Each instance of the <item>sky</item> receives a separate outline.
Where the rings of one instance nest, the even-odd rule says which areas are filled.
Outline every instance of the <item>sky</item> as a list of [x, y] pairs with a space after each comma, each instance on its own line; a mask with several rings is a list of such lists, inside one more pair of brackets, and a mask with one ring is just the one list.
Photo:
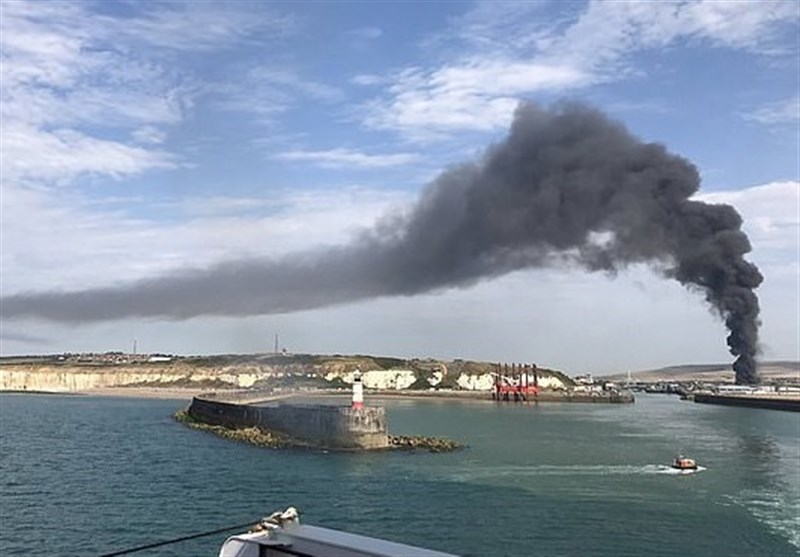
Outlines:
[[[655, 142], [695, 165], [702, 181], [696, 200], [734, 205], [754, 248], [747, 258], [761, 269], [761, 359], [800, 361], [800, 5], [795, 1], [565, 2], [31, 2], [0, 0], [0, 295], [87, 291], [149, 282], [173, 274], [190, 275], [233, 261], [300, 260], [308, 253], [331, 253], [392, 222], [386, 215], [409, 213], [443, 171], [481, 160], [489, 148], [504, 139], [520, 102], [545, 108], [576, 101], [598, 109], [645, 143]], [[271, 352], [277, 333], [280, 345], [292, 353], [363, 354], [532, 363], [573, 373], [611, 373], [686, 363], [729, 362], [725, 325], [700, 293], [667, 278], [644, 262], [610, 272], [589, 272], [570, 264], [528, 268], [419, 293], [369, 296], [332, 305], [269, 314], [170, 316], [53, 320], [41, 316], [3, 317], [0, 323], [1, 355], [121, 350], [176, 354]]]

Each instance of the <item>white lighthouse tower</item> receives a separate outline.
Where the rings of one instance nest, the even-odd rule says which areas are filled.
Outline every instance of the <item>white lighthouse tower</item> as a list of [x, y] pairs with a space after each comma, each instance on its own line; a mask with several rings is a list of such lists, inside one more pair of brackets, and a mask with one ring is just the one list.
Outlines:
[[353, 379], [352, 396], [352, 401], [351, 408], [356, 409], [362, 409], [364, 405], [363, 402], [363, 387], [360, 370], [356, 368]]

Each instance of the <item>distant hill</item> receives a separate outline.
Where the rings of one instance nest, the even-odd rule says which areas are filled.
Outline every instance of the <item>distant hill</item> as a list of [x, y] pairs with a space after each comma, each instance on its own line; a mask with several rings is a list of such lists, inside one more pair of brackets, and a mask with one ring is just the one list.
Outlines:
[[[734, 374], [731, 368], [731, 363], [725, 364], [694, 364], [670, 366], [654, 369], [631, 371], [631, 379], [640, 382], [688, 381], [702, 381], [715, 382], [727, 380], [733, 382]], [[761, 378], [767, 380], [790, 379], [800, 380], [800, 361], [769, 361], [759, 363], [758, 371]], [[628, 373], [622, 373], [605, 376], [603, 378], [612, 381], [622, 381], [627, 379]]]
[[[348, 388], [355, 370], [360, 370], [364, 387], [371, 389], [400, 389], [419, 390], [440, 389], [487, 391], [494, 385], [494, 363], [464, 360], [406, 359], [382, 356], [357, 355], [269, 354], [231, 354], [200, 356], [137, 355], [110, 352], [101, 354], [70, 354], [39, 356], [0, 357], [0, 390], [19, 391], [80, 391], [113, 387], [204, 388], [210, 389], [239, 388], [283, 389], [320, 388]], [[538, 372], [539, 385], [544, 388], [563, 388], [575, 385], [574, 381], [561, 371], [539, 367]]]

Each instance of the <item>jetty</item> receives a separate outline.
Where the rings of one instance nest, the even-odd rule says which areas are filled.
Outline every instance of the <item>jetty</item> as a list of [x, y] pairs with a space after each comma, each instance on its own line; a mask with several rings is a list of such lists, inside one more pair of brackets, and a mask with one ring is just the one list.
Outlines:
[[360, 371], [354, 374], [350, 406], [342, 405], [301, 403], [287, 396], [276, 397], [254, 392], [211, 394], [194, 397], [186, 410], [177, 413], [175, 418], [191, 427], [208, 431], [227, 439], [269, 448], [305, 448], [350, 451], [401, 449], [409, 450], [422, 449], [432, 452], [449, 452], [461, 448], [460, 444], [448, 439], [425, 436], [389, 435], [385, 408], [380, 406], [365, 406]]
[[353, 383], [353, 396], [350, 406], [315, 404], [301, 404], [285, 398], [263, 400], [251, 395], [248, 399], [232, 400], [224, 395], [213, 394], [194, 397], [186, 412], [192, 420], [214, 426], [221, 426], [233, 429], [257, 428], [266, 432], [276, 432], [307, 445], [326, 449], [361, 450], [386, 449], [391, 445], [387, 429], [385, 408], [363, 406], [363, 389], [358, 372]]
[[697, 403], [713, 404], [779, 410], [800, 412], [800, 393], [782, 393], [726, 394], [704, 393], [697, 392], [693, 395], [693, 399]]

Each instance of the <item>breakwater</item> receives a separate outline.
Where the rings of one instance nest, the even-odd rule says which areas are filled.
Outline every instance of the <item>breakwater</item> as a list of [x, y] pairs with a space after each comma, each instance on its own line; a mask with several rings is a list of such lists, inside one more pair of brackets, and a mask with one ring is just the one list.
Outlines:
[[256, 427], [285, 434], [321, 448], [342, 449], [386, 449], [389, 445], [385, 409], [381, 407], [366, 407], [357, 409], [341, 406], [286, 403], [279, 401], [264, 405], [230, 402], [210, 397], [194, 397], [186, 413], [193, 419], [204, 423], [232, 428]]
[[585, 392], [566, 390], [568, 391], [543, 391], [534, 397], [529, 398], [531, 401], [542, 402], [563, 402], [586, 403], [634, 403], [635, 398], [632, 392], [628, 391], [603, 391]]
[[[524, 403], [528, 404], [542, 402], [553, 403], [557, 402], [578, 403], [599, 403], [626, 404], [635, 402], [635, 395], [629, 391], [594, 391], [590, 392], [570, 390], [544, 390], [535, 395], [530, 395], [526, 401], [512, 399], [508, 402]], [[494, 400], [490, 391], [449, 390], [422, 391], [410, 390], [381, 391], [366, 391], [370, 395], [387, 399], [396, 398], [438, 399], [477, 400], [490, 401]]]
[[731, 396], [703, 393], [696, 393], [693, 400], [698, 403], [703, 403], [733, 406], [740, 406], [767, 409], [790, 411], [800, 412], [800, 397], [757, 396], [729, 395]]

